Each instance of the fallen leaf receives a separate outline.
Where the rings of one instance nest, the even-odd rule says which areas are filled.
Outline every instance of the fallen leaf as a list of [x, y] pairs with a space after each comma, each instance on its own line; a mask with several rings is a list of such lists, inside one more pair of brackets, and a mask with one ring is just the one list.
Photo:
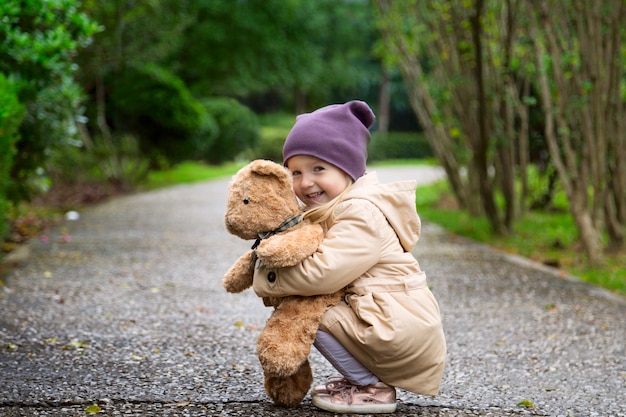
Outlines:
[[170, 403], [164, 404], [164, 406], [171, 407], [185, 407], [189, 405], [190, 403], [190, 401], [183, 401], [175, 403]]
[[535, 407], [534, 403], [531, 401], [526, 399], [524, 400], [523, 400], [518, 403], [517, 404], [518, 407], [524, 407], [534, 409]]
[[134, 360], [141, 361], [145, 358], [144, 357], [133, 354], [132, 353], [131, 358]]
[[553, 303], [552, 303], [545, 306], [544, 307], [545, 310], [551, 312], [555, 312], [557, 308], [555, 304]]
[[75, 348], [78, 349], [89, 349], [90, 347], [87, 341], [82, 341], [74, 340], [69, 343], [70, 346]]
[[88, 414], [96, 414], [100, 412], [102, 408], [95, 404], [93, 404], [91, 405], [85, 409], [85, 412]]

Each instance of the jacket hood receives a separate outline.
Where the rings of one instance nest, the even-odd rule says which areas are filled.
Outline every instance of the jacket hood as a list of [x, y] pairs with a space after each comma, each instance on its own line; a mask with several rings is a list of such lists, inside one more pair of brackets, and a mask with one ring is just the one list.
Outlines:
[[417, 242], [421, 232], [421, 222], [416, 210], [415, 195], [417, 184], [416, 180], [401, 181], [385, 184], [380, 183], [376, 172], [371, 172], [359, 178], [354, 184], [346, 196], [346, 200], [357, 198], [367, 200], [374, 204], [385, 216], [397, 235], [404, 250], [409, 252]]

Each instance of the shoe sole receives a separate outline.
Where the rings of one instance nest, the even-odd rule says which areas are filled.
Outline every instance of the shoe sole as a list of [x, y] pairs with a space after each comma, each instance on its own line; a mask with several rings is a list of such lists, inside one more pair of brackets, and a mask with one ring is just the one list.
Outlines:
[[360, 414], [385, 414], [394, 413], [397, 407], [397, 403], [387, 404], [336, 404], [321, 400], [319, 396], [312, 396], [312, 403], [317, 407], [324, 410], [332, 412], [349, 414], [347, 413]]

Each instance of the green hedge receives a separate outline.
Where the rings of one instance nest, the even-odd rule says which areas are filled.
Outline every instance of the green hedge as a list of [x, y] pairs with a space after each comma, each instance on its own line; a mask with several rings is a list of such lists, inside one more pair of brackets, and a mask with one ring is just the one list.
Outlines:
[[10, 194], [11, 200], [27, 199], [44, 190], [39, 186], [41, 176], [40, 171], [46, 164], [50, 154], [53, 150], [67, 146], [68, 142], [76, 138], [75, 120], [84, 97], [82, 89], [74, 77], [79, 70], [75, 62], [77, 51], [90, 44], [92, 35], [101, 28], [81, 12], [77, 1], [71, 0], [1, 0], [0, 5], [0, 72], [17, 84], [19, 101], [26, 109], [19, 127], [19, 140], [15, 146], [19, 155], [13, 162]]
[[110, 83], [114, 88], [110, 96], [115, 127], [119, 130], [134, 134], [139, 137], [143, 150], [151, 156], [155, 153], [173, 163], [203, 157], [216, 139], [218, 126], [214, 118], [209, 114], [198, 100], [194, 98], [183, 82], [169, 71], [152, 64], [141, 67], [129, 67], [115, 77]]
[[276, 126], [278, 127], [271, 127], [265, 126], [261, 128], [261, 138], [257, 146], [249, 151], [249, 159], [268, 159], [282, 164], [282, 149], [285, 139], [291, 128]]
[[260, 127], [258, 117], [251, 109], [240, 103], [235, 99], [223, 97], [206, 98], [202, 102], [207, 112], [215, 118], [219, 127], [219, 133], [217, 139], [203, 156], [203, 160], [215, 164], [233, 160], [238, 156], [250, 149], [256, 147], [260, 138]]
[[433, 155], [432, 149], [424, 134], [419, 132], [391, 132], [385, 135], [378, 132], [374, 132], [368, 150], [368, 158], [369, 162], [394, 159], [420, 159], [432, 157]]
[[14, 161], [15, 149], [15, 144], [19, 137], [17, 133], [20, 124], [24, 115], [24, 106], [18, 101], [16, 87], [0, 72], [0, 240], [5, 237], [8, 229], [7, 214], [8, 204], [6, 192], [10, 181], [10, 171]]

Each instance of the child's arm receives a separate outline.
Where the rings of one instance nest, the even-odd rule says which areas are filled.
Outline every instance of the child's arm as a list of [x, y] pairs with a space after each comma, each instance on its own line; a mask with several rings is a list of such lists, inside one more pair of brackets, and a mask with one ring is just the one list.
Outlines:
[[378, 262], [381, 246], [381, 237], [377, 226], [386, 221], [383, 214], [371, 203], [361, 200], [351, 200], [335, 215], [335, 223], [328, 231], [326, 236], [315, 253], [299, 264], [293, 267], [272, 269], [268, 268], [261, 268], [255, 271], [253, 288], [258, 296], [314, 295], [334, 293], [348, 285]]

